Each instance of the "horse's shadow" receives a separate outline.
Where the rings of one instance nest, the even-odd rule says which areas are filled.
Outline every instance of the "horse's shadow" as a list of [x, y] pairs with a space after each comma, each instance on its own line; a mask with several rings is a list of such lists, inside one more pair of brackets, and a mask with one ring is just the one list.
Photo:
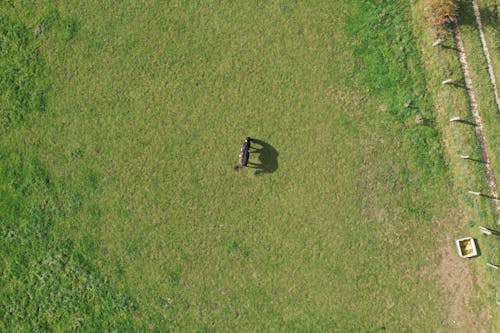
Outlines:
[[250, 161], [247, 166], [247, 167], [256, 169], [255, 175], [258, 175], [275, 172], [278, 168], [278, 157], [279, 153], [273, 146], [264, 141], [258, 139], [252, 138], [251, 143], [251, 154], [258, 154], [258, 163]]

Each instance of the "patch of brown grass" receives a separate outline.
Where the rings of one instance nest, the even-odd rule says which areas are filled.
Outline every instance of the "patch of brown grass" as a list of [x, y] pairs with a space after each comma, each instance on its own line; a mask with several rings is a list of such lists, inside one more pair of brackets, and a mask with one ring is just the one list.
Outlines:
[[426, 19], [428, 24], [434, 31], [438, 37], [443, 37], [449, 35], [451, 30], [450, 26], [456, 22], [457, 4], [457, 0], [426, 0], [426, 6], [427, 12]]

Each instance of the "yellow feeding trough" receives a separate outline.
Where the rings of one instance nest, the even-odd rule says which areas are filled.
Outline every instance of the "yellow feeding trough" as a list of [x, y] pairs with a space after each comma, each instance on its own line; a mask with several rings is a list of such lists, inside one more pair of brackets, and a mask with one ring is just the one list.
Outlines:
[[466, 238], [457, 239], [456, 242], [457, 249], [460, 256], [460, 257], [464, 258], [468, 258], [472, 257], [477, 256], [477, 248], [474, 239], [470, 237], [464, 237]]

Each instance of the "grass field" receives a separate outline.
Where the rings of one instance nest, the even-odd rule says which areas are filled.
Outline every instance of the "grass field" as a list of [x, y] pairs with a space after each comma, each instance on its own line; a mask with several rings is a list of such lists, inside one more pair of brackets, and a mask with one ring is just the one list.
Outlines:
[[[425, 73], [411, 28], [409, 8], [405, 1], [360, 2], [320, 1], [314, 3], [202, 2], [140, 3], [136, 1], [74, 1], [62, 3], [48, 2], [7, 3], [1, 7], [1, 32], [9, 51], [2, 53], [2, 87], [2, 135], [0, 139], [1, 246], [0, 327], [2, 331], [60, 330], [255, 331], [488, 331], [488, 320], [479, 320], [483, 300], [474, 295], [479, 288], [475, 279], [468, 279], [462, 296], [472, 309], [457, 309], [452, 302], [454, 287], [446, 282], [451, 260], [457, 270], [470, 274], [468, 264], [456, 260], [453, 239], [469, 229], [460, 210], [443, 150]], [[264, 163], [264, 170], [232, 171], [242, 141], [247, 134], [265, 142], [264, 152], [251, 158]], [[418, 113], [426, 120], [422, 126], [414, 122]]]

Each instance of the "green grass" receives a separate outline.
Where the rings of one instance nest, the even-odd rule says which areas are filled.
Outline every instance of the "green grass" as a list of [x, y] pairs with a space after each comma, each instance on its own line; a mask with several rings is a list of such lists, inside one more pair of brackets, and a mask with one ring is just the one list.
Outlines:
[[[373, 3], [328, 2], [288, 4], [280, 3], [157, 3], [77, 1], [69, 3], [15, 4], [4, 13], [15, 22], [23, 22], [25, 32], [34, 32], [40, 24], [48, 26], [37, 39], [31, 36], [27, 48], [40, 47], [41, 73], [31, 79], [44, 81], [45, 112], [32, 112], [8, 127], [2, 139], [2, 190], [10, 200], [1, 206], [0, 216], [10, 222], [1, 235], [6, 240], [10, 231], [30, 227], [24, 243], [8, 242], [1, 268], [18, 266], [12, 274], [2, 276], [2, 306], [14, 309], [4, 313], [4, 330], [86, 329], [188, 331], [368, 331], [372, 330], [413, 331], [451, 330], [447, 289], [436, 272], [441, 258], [431, 253], [449, 242], [455, 221], [452, 187], [424, 74], [409, 22], [409, 8], [404, 1]], [[265, 141], [279, 152], [276, 171], [258, 175], [252, 170], [232, 171], [241, 142], [247, 134]], [[36, 316], [28, 301], [42, 308], [47, 316]], [[426, 125], [414, 124], [417, 113], [424, 115]], [[54, 290], [59, 290], [61, 302], [50, 303]], [[36, 283], [38, 271], [48, 276], [43, 284]], [[47, 207], [37, 216], [30, 207], [42, 207]]]
[[78, 328], [88, 330], [122, 330], [130, 327], [133, 304], [124, 292], [113, 290], [105, 279], [96, 272], [93, 264], [88, 261], [86, 254], [76, 250], [73, 241], [68, 235], [55, 238], [52, 232], [53, 224], [68, 214], [58, 200], [57, 190], [44, 169], [36, 159], [27, 159], [18, 154], [3, 149], [0, 159], [2, 203], [1, 207], [2, 263], [0, 301], [0, 328], [4, 331], [20, 331], [47, 330], [66, 331]]
[[42, 64], [40, 59], [36, 53], [36, 44], [32, 35], [27, 29], [27, 27], [13, 20], [6, 16], [2, 16], [0, 22], [0, 32], [2, 39], [2, 51], [0, 57], [0, 69], [2, 76], [0, 79], [0, 102], [3, 106], [0, 110], [0, 127], [3, 131], [23, 120], [28, 112], [37, 111], [41, 111], [45, 109], [45, 102], [44, 93], [46, 89], [44, 82], [41, 78], [41, 72]]
[[122, 292], [114, 290], [88, 259], [88, 255], [76, 249], [72, 238], [67, 235], [56, 237], [52, 231], [55, 224], [78, 211], [80, 199], [63, 204], [61, 200], [65, 197], [64, 190], [54, 183], [46, 169], [34, 154], [24, 154], [17, 150], [16, 143], [8, 143], [10, 133], [23, 126], [23, 122], [34, 112], [38, 115], [46, 110], [45, 97], [49, 84], [44, 78], [47, 73], [42, 60], [33, 52], [42, 45], [36, 41], [30, 30], [17, 19], [4, 15], [0, 19], [2, 54], [0, 71], [3, 75], [1, 83], [2, 103], [1, 113], [2, 121], [0, 130], [4, 136], [0, 148], [0, 232], [2, 243], [0, 254], [2, 260], [0, 276], [0, 330], [5, 331], [44, 331], [48, 330], [65, 331], [76, 329], [95, 330], [122, 330], [130, 327], [133, 305], [128, 296]]

